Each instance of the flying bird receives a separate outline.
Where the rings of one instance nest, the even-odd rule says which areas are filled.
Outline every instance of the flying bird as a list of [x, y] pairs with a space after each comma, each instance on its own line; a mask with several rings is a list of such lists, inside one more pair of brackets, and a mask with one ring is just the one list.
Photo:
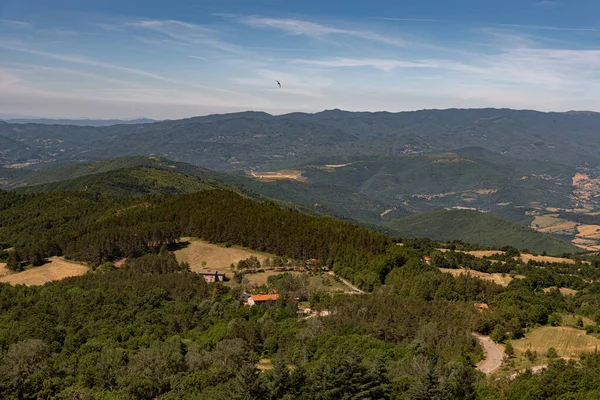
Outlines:
[[280, 88], [281, 88], [281, 84], [277, 79], [276, 81]]

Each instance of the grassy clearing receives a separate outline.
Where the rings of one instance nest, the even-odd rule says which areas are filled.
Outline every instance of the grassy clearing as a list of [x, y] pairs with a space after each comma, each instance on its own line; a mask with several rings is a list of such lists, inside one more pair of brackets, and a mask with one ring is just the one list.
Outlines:
[[273, 366], [271, 360], [267, 359], [261, 359], [256, 366], [257, 369], [262, 372], [264, 371], [273, 369]]
[[545, 355], [547, 351], [550, 347], [554, 347], [560, 357], [574, 358], [578, 358], [581, 352], [591, 352], [600, 347], [600, 339], [588, 335], [582, 330], [569, 327], [552, 327], [547, 326], [534, 329], [521, 339], [511, 342], [513, 346], [518, 352], [523, 353], [528, 349]]
[[560, 314], [562, 319], [561, 324], [562, 326], [576, 327], [577, 319], [581, 317], [584, 324], [584, 326], [593, 325], [595, 326], [596, 324], [592, 319], [585, 317], [577, 315], [575, 315], [567, 313]]
[[[576, 290], [571, 289], [567, 288], [559, 288], [560, 293], [564, 295], [572, 295], [572, 296], [576, 295], [578, 291]], [[556, 288], [557, 287], [549, 287], [551, 288], [547, 288], [543, 289], [545, 293], [547, 293]]]
[[262, 264], [268, 258], [273, 259], [275, 256], [271, 254], [258, 252], [240, 247], [236, 246], [226, 247], [223, 245], [212, 244], [204, 241], [188, 238], [182, 238], [182, 241], [188, 241], [190, 245], [175, 252], [178, 262], [188, 262], [193, 272], [199, 272], [205, 269], [218, 270], [231, 274], [230, 264], [236, 264], [240, 261], [255, 255]]
[[[499, 285], [506, 287], [513, 279], [510, 275], [506, 274], [494, 273], [493, 274], [476, 271], [468, 269], [452, 269], [440, 268], [440, 271], [444, 273], [449, 273], [456, 277], [462, 275], [469, 275], [473, 277], [485, 280], [491, 281]], [[526, 278], [522, 275], [518, 275], [514, 277], [517, 279], [521, 279]]]
[[[262, 264], [268, 258], [274, 259], [276, 256], [266, 253], [259, 252], [236, 246], [227, 247], [221, 244], [212, 244], [201, 240], [189, 238], [182, 238], [182, 242], [190, 242], [186, 247], [175, 251], [176, 258], [180, 262], [189, 262], [192, 272], [200, 272], [207, 269], [225, 272], [230, 280], [233, 276], [230, 266], [237, 263], [242, 260], [255, 255]], [[311, 289], [327, 290], [333, 292], [342, 292], [347, 289], [343, 284], [324, 274], [310, 276], [309, 281]], [[257, 273], [248, 273], [244, 276], [250, 285], [255, 285], [260, 286], [266, 284], [270, 276], [274, 276], [283, 273], [278, 271], [266, 271]], [[237, 285], [231, 279], [227, 284], [231, 286]], [[289, 272], [293, 274], [300, 274], [303, 272]]]
[[6, 274], [0, 278], [0, 282], [6, 282], [15, 285], [22, 284], [27, 286], [38, 285], [42, 285], [48, 282], [59, 280], [69, 277], [83, 275], [89, 270], [89, 267], [83, 265], [68, 261], [61, 257], [51, 257], [49, 262], [39, 267], [33, 267], [22, 272]]

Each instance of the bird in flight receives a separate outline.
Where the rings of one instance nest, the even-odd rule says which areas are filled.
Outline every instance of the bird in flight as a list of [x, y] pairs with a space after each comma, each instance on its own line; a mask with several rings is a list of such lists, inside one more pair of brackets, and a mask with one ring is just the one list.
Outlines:
[[281, 88], [281, 84], [277, 79], [276, 81], [280, 88]]

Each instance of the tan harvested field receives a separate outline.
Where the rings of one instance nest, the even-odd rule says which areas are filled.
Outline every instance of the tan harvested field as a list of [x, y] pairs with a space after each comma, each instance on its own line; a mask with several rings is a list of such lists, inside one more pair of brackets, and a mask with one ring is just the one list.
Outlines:
[[[571, 259], [565, 258], [546, 256], [536, 256], [528, 254], [522, 254], [520, 258], [521, 258], [522, 262], [526, 263], [530, 260], [532, 260], [540, 262], [563, 263], [570, 264], [575, 264], [575, 261]], [[585, 261], [583, 262], [589, 264], [589, 262]]]
[[265, 181], [282, 180], [286, 180], [286, 179], [299, 181], [302, 182], [306, 182], [309, 180], [301, 174], [305, 171], [293, 170], [279, 170], [281, 171], [269, 172], [257, 172], [253, 171], [247, 172], [248, 175], [259, 180]]
[[578, 236], [584, 238], [596, 239], [600, 239], [600, 226], [598, 225], [579, 225], [577, 228], [578, 232]]
[[[561, 294], [566, 295], [576, 295], [578, 291], [576, 290], [571, 289], [567, 288], [562, 288], [562, 286], [559, 290]], [[547, 293], [556, 288], [557, 287], [553, 287], [551, 288], [546, 288], [542, 290], [546, 293]]]
[[550, 347], [554, 347], [561, 357], [577, 358], [583, 352], [593, 352], [600, 347], [600, 340], [592, 336], [588, 335], [582, 330], [566, 327], [549, 327], [547, 326], [534, 329], [523, 338], [515, 341], [510, 341], [517, 351], [524, 352], [528, 349], [532, 351], [536, 351], [541, 354], [545, 354]]
[[543, 228], [547, 228], [564, 222], [564, 221], [558, 218], [558, 214], [546, 214], [544, 215], [539, 215], [535, 216], [534, 220], [532, 221], [531, 226], [539, 229]]
[[51, 257], [49, 262], [39, 267], [33, 267], [21, 272], [5, 275], [0, 278], [0, 282], [6, 282], [15, 285], [21, 284], [29, 286], [36, 285], [42, 285], [48, 282], [59, 280], [69, 277], [83, 275], [90, 269], [87, 266], [68, 261], [61, 257]]
[[[461, 252], [463, 253], [472, 255], [478, 258], [488, 257], [499, 254], [504, 254], [505, 252], [504, 251], [496, 250], [491, 250], [489, 251], [458, 251], [456, 252]], [[446, 252], [451, 251], [447, 249], [437, 249], [442, 252]]]
[[[444, 273], [449, 273], [456, 277], [462, 275], [469, 275], [473, 277], [493, 282], [499, 285], [506, 287], [513, 279], [510, 275], [506, 274], [503, 277], [502, 274], [498, 273], [491, 274], [467, 269], [452, 269], [440, 268], [440, 271]], [[518, 275], [514, 278], [521, 279], [525, 278], [524, 276]]]
[[[190, 264], [191, 271], [198, 272], [204, 269], [208, 269], [224, 271], [230, 273], [230, 264], [235, 264], [244, 259], [254, 256], [262, 263], [267, 257], [274, 258], [275, 256], [266, 253], [262, 253], [236, 246], [232, 246], [228, 248], [223, 245], [212, 244], [201, 240], [197, 240], [189, 238], [182, 238], [182, 241], [188, 241], [191, 243], [185, 248], [175, 251], [178, 262], [186, 262]], [[206, 266], [203, 268], [202, 262], [206, 262]]]
[[573, 240], [572, 239], [572, 243], [579, 247], [580, 247], [586, 250], [593, 251], [598, 251], [600, 250], [600, 246], [597, 241], [593, 240], [585, 239], [581, 238], [577, 238]]

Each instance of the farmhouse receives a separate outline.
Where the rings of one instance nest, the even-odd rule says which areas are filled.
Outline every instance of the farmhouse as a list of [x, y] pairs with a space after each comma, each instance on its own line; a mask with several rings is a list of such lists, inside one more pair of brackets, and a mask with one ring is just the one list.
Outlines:
[[220, 282], [225, 281], [226, 279], [225, 273], [214, 270], [203, 270], [197, 273], [202, 274], [204, 278], [207, 283]]
[[274, 293], [276, 294], [266, 294], [252, 295], [247, 298], [247, 303], [249, 306], [253, 306], [258, 304], [262, 304], [276, 302], [279, 298], [279, 294]]

